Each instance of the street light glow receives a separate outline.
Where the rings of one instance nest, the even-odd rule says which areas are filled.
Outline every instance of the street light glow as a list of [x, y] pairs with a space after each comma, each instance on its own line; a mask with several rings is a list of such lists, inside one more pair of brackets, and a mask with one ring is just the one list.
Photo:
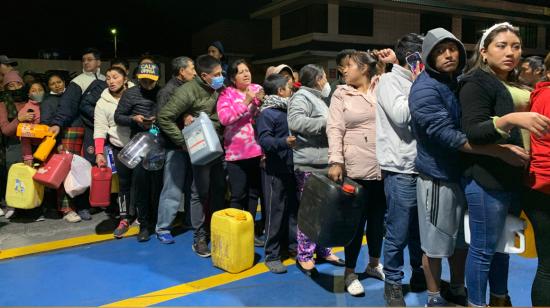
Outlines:
[[116, 35], [117, 33], [117, 29], [115, 28], [113, 28], [110, 30], [111, 34]]

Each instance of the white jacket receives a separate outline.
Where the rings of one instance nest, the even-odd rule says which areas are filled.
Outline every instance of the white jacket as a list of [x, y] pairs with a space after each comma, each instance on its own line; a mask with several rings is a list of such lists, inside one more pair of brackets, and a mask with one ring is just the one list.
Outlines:
[[413, 83], [412, 74], [410, 71], [398, 65], [394, 65], [391, 72], [382, 75], [379, 81], [377, 91], [376, 142], [376, 153], [377, 159], [382, 170], [399, 173], [412, 174], [416, 173], [414, 161], [417, 155], [416, 148], [416, 141], [412, 134], [410, 124], [411, 118], [408, 101], [410, 89]]
[[107, 87], [102, 93], [100, 98], [98, 101], [94, 110], [94, 133], [93, 135], [94, 139], [99, 138], [109, 138], [109, 142], [116, 147], [124, 147], [130, 140], [130, 127], [123, 126], [119, 126], [115, 123], [114, 116], [116, 108], [117, 108], [119, 99], [113, 97], [110, 93]]

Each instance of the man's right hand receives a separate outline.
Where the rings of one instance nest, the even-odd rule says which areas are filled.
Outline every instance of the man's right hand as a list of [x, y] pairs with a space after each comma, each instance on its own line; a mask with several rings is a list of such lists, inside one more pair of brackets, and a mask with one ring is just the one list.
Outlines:
[[142, 115], [136, 115], [132, 117], [132, 120], [140, 125], [142, 125], [144, 123], [145, 117]]
[[48, 131], [52, 134], [53, 134], [54, 137], [58, 135], [60, 131], [60, 127], [57, 125], [52, 125], [54, 126], [50, 126]]
[[184, 126], [187, 126], [194, 122], [194, 117], [190, 114], [185, 114], [184, 117]]

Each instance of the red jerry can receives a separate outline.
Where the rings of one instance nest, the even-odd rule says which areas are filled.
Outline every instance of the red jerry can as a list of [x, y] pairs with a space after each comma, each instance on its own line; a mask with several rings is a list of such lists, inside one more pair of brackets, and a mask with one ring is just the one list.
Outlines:
[[73, 155], [69, 153], [63, 153], [59, 154], [55, 154], [47, 161], [45, 165], [39, 168], [33, 177], [35, 181], [42, 184], [47, 187], [55, 189], [59, 188], [70, 171], [71, 167], [72, 157]]
[[96, 207], [104, 207], [109, 206], [110, 202], [111, 186], [112, 170], [108, 167], [100, 167], [94, 166], [91, 171], [92, 173], [92, 178], [89, 197], [89, 201], [91, 206]]

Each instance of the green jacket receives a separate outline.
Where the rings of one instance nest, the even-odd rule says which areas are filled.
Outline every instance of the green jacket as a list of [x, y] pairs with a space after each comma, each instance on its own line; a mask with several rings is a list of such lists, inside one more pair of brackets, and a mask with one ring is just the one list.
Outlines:
[[215, 91], [199, 77], [195, 77], [194, 79], [177, 88], [168, 102], [161, 109], [158, 114], [158, 125], [164, 133], [176, 146], [185, 147], [185, 141], [180, 129], [178, 128], [177, 121], [183, 114], [190, 114], [194, 117], [198, 116], [200, 112], [205, 112], [211, 120], [220, 137], [222, 134], [222, 128], [217, 115], [216, 106], [219, 94], [223, 88]]

